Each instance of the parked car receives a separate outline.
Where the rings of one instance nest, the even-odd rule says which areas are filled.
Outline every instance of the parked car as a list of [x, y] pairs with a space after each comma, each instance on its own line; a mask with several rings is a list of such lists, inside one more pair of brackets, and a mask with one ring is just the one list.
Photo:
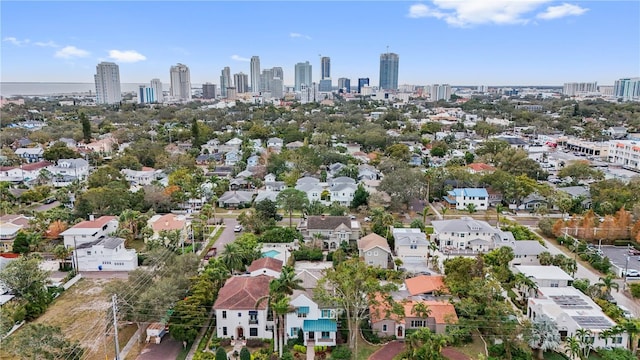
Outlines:
[[209, 251], [205, 254], [204, 259], [204, 260], [208, 260], [213, 257], [215, 257], [217, 253], [217, 248], [215, 247], [213, 247], [208, 250]]
[[618, 305], [618, 306], [622, 311], [623, 316], [628, 319], [631, 319], [633, 316], [632, 312], [627, 308], [621, 305]]
[[234, 232], [239, 232], [243, 231], [243, 226], [241, 225], [236, 225], [234, 228]]
[[640, 250], [634, 248], [630, 248], [629, 251], [630, 254], [633, 255], [640, 255]]
[[637, 271], [639, 270], [632, 269], [628, 269], [626, 272], [625, 276], [628, 277], [640, 277], [640, 272]]

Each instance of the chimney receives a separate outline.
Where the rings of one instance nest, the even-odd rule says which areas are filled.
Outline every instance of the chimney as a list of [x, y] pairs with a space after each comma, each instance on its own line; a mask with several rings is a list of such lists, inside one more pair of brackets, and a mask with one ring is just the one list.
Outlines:
[[89, 221], [93, 222], [94, 220], [95, 222], [95, 217], [92, 213], [90, 216], [89, 214]]
[[325, 214], [322, 214], [321, 216], [321, 220], [325, 220], [326, 219]]

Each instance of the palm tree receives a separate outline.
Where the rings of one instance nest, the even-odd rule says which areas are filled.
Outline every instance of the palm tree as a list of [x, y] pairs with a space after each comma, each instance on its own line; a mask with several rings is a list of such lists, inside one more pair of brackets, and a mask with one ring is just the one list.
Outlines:
[[593, 334], [590, 330], [581, 328], [576, 331], [576, 335], [579, 341], [582, 353], [581, 358], [587, 359], [591, 350], [593, 347], [593, 339], [592, 341]]
[[61, 244], [55, 247], [53, 251], [54, 256], [58, 261], [59, 259], [59, 267], [61, 270], [65, 268], [66, 259], [69, 258], [73, 251], [73, 249], [71, 248], [67, 248], [65, 245]]
[[412, 306], [411, 313], [412, 314], [419, 318], [428, 318], [431, 314], [431, 310], [428, 305], [422, 302], [417, 302]]
[[312, 246], [315, 248], [322, 248], [322, 241], [323, 235], [320, 233], [314, 233], [312, 237]]
[[475, 213], [477, 210], [476, 205], [472, 203], [468, 203], [470, 204], [467, 204], [466, 209], [470, 214]]
[[615, 332], [614, 328], [609, 328], [611, 329], [605, 329], [601, 331], [598, 335], [598, 337], [603, 340], [604, 340], [606, 348], [608, 345], [608, 340], [613, 337]]
[[390, 227], [394, 224], [394, 219], [392, 215], [381, 208], [374, 208], [371, 214], [372, 224], [372, 228], [375, 229], [377, 228], [379, 232], [380, 231], [384, 230], [385, 238], [389, 238]]
[[576, 358], [579, 358], [581, 353], [581, 346], [580, 342], [576, 336], [571, 336], [566, 339], [565, 348], [566, 346], [565, 352], [572, 360]]
[[433, 258], [433, 251], [434, 253], [437, 249], [438, 250], [437, 244], [433, 241], [429, 241], [427, 256], [427, 268], [429, 265], [429, 261], [432, 256]]
[[431, 215], [432, 215], [431, 210], [430, 212], [430, 207], [427, 205], [422, 211], [423, 220], [423, 224], [426, 224], [426, 218]]
[[445, 206], [441, 208], [440, 210], [443, 220], [445, 217], [445, 216], [449, 209], [447, 206]]
[[628, 347], [636, 356], [638, 345], [638, 337], [640, 334], [640, 319], [627, 319], [620, 323], [615, 327], [613, 328], [614, 334], [627, 333], [629, 340]]
[[609, 297], [611, 293], [611, 289], [615, 289], [617, 293], [619, 290], [619, 284], [615, 282], [613, 275], [610, 274], [599, 278], [599, 282], [595, 284], [595, 285], [599, 287], [605, 296], [605, 297]]
[[201, 210], [201, 214], [206, 217], [207, 221], [207, 225], [209, 225], [209, 223], [210, 219], [214, 218], [215, 220], [215, 200], [214, 202], [212, 198], [212, 203], [210, 203], [204, 204]]
[[500, 215], [504, 209], [504, 206], [500, 203], [496, 205], [496, 210], [497, 222], [496, 226], [499, 230], [500, 226]]
[[224, 245], [224, 249], [221, 256], [221, 262], [225, 265], [227, 269], [232, 272], [237, 271], [243, 271], [245, 266], [242, 257], [237, 255], [240, 249], [238, 245], [234, 243], [229, 243]]
[[524, 299], [526, 300], [528, 299], [530, 295], [532, 290], [537, 290], [537, 284], [530, 278], [526, 276], [522, 273], [517, 273], [515, 276], [515, 283], [516, 285], [520, 285], [525, 288], [525, 294]]

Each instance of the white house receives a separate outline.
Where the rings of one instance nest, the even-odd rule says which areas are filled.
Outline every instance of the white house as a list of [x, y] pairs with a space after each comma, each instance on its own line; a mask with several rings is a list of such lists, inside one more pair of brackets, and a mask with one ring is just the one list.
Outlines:
[[233, 166], [242, 159], [242, 155], [239, 151], [233, 150], [235, 151], [230, 151], [228, 152], [224, 155], [225, 159], [225, 165], [228, 166]]
[[480, 251], [486, 251], [493, 248], [493, 237], [497, 230], [484, 221], [476, 220], [470, 217], [463, 217], [459, 219], [432, 221], [434, 231], [430, 238], [438, 243], [440, 251], [464, 250], [472, 248], [472, 240], [475, 248]]
[[297, 338], [299, 330], [302, 330], [304, 334], [304, 346], [336, 346], [337, 322], [337, 309], [333, 306], [328, 305], [322, 306], [315, 302], [311, 290], [302, 291], [296, 289], [291, 296], [290, 304], [294, 311], [286, 315], [286, 324], [287, 328], [285, 332], [287, 339]]
[[283, 140], [279, 138], [274, 138], [276, 137], [272, 138], [269, 138], [267, 141], [267, 148], [273, 148], [278, 150], [282, 148], [284, 144]]
[[0, 181], [19, 182], [32, 180], [38, 178], [42, 169], [48, 168], [48, 167], [53, 164], [47, 161], [34, 162], [36, 163], [21, 164], [20, 166], [16, 166], [0, 167]]
[[537, 287], [536, 296], [528, 298], [527, 317], [532, 321], [544, 314], [556, 323], [562, 340], [569, 336], [576, 335], [579, 329], [586, 329], [591, 333], [590, 340], [594, 348], [608, 346], [625, 348], [628, 342], [628, 334], [622, 333], [606, 340], [598, 336], [605, 330], [616, 326], [615, 322], [607, 316], [593, 300], [574, 287]]
[[44, 150], [40, 146], [32, 148], [19, 148], [15, 150], [15, 154], [21, 158], [25, 160], [25, 162], [30, 163], [38, 162], [43, 160], [43, 156]]
[[324, 250], [335, 250], [344, 242], [348, 243], [358, 241], [360, 233], [360, 223], [356, 220], [352, 220], [347, 216], [311, 216], [299, 223], [298, 228], [304, 237], [305, 241], [312, 241], [318, 236], [322, 241]]
[[429, 250], [429, 240], [427, 240], [426, 236], [420, 229], [410, 228], [396, 228], [392, 227], [392, 234], [395, 240], [395, 245], [394, 250], [397, 256], [402, 259], [409, 258], [426, 258]]
[[253, 155], [247, 158], [247, 167], [251, 167], [258, 166], [259, 164], [259, 159], [260, 159], [258, 155]]
[[85, 180], [88, 176], [89, 170], [89, 164], [86, 160], [78, 158], [79, 159], [59, 159], [56, 165], [49, 166], [48, 169], [53, 176], [52, 177], [53, 185], [59, 187], [66, 186], [76, 180], [81, 181]]
[[74, 251], [73, 258], [77, 263], [77, 269], [80, 271], [130, 271], [135, 270], [138, 266], [138, 256], [135, 249], [126, 249], [124, 243], [124, 239], [113, 237], [101, 238], [91, 242], [79, 245]]
[[487, 210], [489, 202], [487, 190], [483, 188], [457, 188], [459, 189], [454, 189], [448, 192], [448, 196], [443, 197], [450, 207], [460, 210], [466, 210], [468, 205], [473, 204], [476, 210]]
[[530, 279], [539, 287], [556, 287], [565, 288], [571, 286], [574, 279], [568, 274], [560, 268], [556, 266], [532, 266], [518, 265], [513, 267], [516, 273], [521, 273], [525, 276]]
[[330, 203], [337, 202], [341, 205], [345, 206], [349, 206], [353, 200], [355, 191], [357, 190], [357, 186], [355, 180], [349, 177], [338, 177], [330, 180], [329, 185], [329, 190], [331, 194]]
[[216, 301], [213, 306], [216, 318], [216, 334], [218, 338], [227, 338], [232, 337], [236, 339], [251, 338], [273, 338], [273, 321], [267, 321], [267, 301], [257, 301], [266, 298], [269, 294], [269, 283], [273, 278], [266, 275], [253, 276], [236, 276], [229, 278], [219, 292]]
[[310, 203], [317, 200], [318, 201], [322, 200], [322, 195], [325, 188], [320, 182], [320, 180], [315, 178], [309, 177], [304, 177], [297, 180], [296, 184], [295, 189], [305, 192], [307, 196]]
[[148, 167], [144, 167], [140, 170], [122, 169], [121, 172], [125, 177], [125, 178], [130, 184], [142, 186], [146, 185], [150, 185], [156, 178], [156, 173], [155, 169]]
[[66, 230], [60, 234], [63, 238], [64, 245], [68, 248], [77, 248], [81, 245], [90, 243], [102, 238], [106, 237], [117, 230], [118, 226], [118, 218], [114, 216], [103, 216], [97, 219], [96, 220], [92, 214], [88, 221], [83, 221]]
[[283, 261], [270, 257], [263, 257], [253, 261], [247, 269], [251, 276], [265, 275], [277, 278], [279, 277], [282, 270], [283, 265]]

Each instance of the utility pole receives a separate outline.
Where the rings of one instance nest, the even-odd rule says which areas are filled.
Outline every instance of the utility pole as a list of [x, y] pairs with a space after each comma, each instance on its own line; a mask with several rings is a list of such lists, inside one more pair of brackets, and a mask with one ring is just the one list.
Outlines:
[[118, 339], [118, 330], [117, 313], [118, 309], [117, 304], [117, 296], [115, 293], [112, 297], [112, 305], [113, 319], [114, 333], [115, 355], [115, 360], [120, 360], [119, 353], [120, 353]]

